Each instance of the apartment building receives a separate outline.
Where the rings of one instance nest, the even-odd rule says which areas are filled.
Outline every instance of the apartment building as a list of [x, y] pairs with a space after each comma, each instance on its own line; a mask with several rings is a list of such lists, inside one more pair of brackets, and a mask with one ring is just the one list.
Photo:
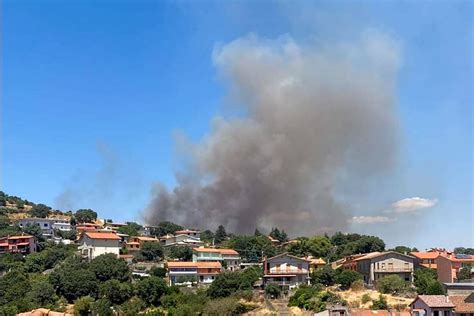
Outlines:
[[223, 265], [227, 270], [232, 271], [239, 269], [241, 260], [240, 256], [238, 252], [232, 249], [228, 249], [220, 248], [221, 249], [200, 247], [193, 249], [193, 262], [216, 261], [223, 263]]
[[220, 262], [208, 261], [196, 262], [170, 261], [166, 263], [168, 270], [169, 285], [173, 285], [178, 283], [191, 282], [195, 282], [203, 284], [209, 284], [213, 282], [218, 274], [220, 274], [222, 270], [222, 266]]
[[470, 267], [471, 269], [471, 274], [474, 275], [474, 271], [472, 269], [474, 266], [474, 256], [470, 255], [458, 254], [453, 254], [452, 253], [445, 255], [440, 255], [435, 259], [435, 263], [437, 266], [438, 279], [440, 282], [449, 283], [457, 282], [458, 280], [457, 276], [460, 270], [464, 267]]
[[81, 234], [77, 243], [79, 244], [78, 249], [83, 257], [91, 260], [102, 254], [111, 253], [115, 254], [117, 257], [119, 256], [121, 247], [120, 242], [120, 237], [116, 234], [112, 232], [86, 231]]
[[302, 284], [309, 284], [309, 267], [310, 261], [305, 259], [294, 256], [287, 253], [283, 253], [264, 260], [264, 273], [263, 282], [264, 286], [270, 283], [278, 284], [282, 287], [293, 288]]
[[8, 236], [0, 238], [0, 254], [9, 253], [18, 253], [27, 254], [31, 253], [36, 252], [37, 246], [36, 240], [33, 236], [27, 235], [17, 235], [15, 236]]

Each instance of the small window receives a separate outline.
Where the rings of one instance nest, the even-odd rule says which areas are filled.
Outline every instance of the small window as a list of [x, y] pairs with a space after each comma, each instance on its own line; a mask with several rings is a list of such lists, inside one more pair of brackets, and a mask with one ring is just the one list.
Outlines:
[[[439, 316], [439, 311], [435, 310], [434, 312], [433, 310], [433, 316]], [[464, 315], [460, 314], [462, 315], [460, 316], [466, 316]]]
[[46, 223], [44, 223], [44, 227], [47, 227], [49, 225]]
[[444, 311], [444, 316], [449, 316], [450, 315], [450, 311]]

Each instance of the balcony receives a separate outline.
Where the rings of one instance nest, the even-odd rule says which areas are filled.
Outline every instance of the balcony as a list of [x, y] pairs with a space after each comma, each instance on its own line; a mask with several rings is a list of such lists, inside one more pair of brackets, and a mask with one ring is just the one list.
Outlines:
[[374, 268], [374, 272], [379, 273], [408, 273], [413, 271], [413, 269], [408, 267], [409, 268]]

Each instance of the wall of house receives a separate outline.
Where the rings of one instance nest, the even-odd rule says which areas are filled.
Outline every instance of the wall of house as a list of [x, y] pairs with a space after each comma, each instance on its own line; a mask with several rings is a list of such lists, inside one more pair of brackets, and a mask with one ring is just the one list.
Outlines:
[[[453, 314], [453, 308], [431, 308], [425, 304], [422, 300], [418, 299], [412, 304], [412, 309], [421, 309], [427, 311], [424, 315], [425, 316], [435, 316], [435, 315], [437, 311], [438, 316], [452, 316]], [[418, 315], [423, 316], [422, 313]]]
[[451, 261], [447, 258], [443, 256], [439, 256], [435, 261], [437, 265], [437, 269], [438, 279], [441, 282], [448, 283], [452, 283], [454, 279], [454, 275]]
[[290, 257], [286, 256], [281, 256], [283, 257], [278, 257], [271, 260], [272, 261], [267, 261], [269, 265], [269, 270], [268, 267], [266, 272], [271, 274], [276, 273], [309, 273], [309, 263], [305, 261], [299, 260], [295, 258]]
[[90, 260], [94, 258], [103, 254], [110, 253], [117, 254], [115, 255], [119, 256], [120, 249], [120, 245], [119, 240], [96, 239], [92, 239], [86, 236], [84, 236], [80, 242], [81, 246], [92, 247]]

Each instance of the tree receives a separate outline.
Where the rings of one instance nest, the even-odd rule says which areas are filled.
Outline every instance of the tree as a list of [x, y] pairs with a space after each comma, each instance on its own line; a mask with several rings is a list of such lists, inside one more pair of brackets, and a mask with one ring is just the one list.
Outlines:
[[407, 288], [407, 283], [401, 278], [397, 275], [391, 275], [384, 277], [377, 282], [377, 288], [381, 293], [388, 294], [392, 294], [399, 293]]
[[159, 223], [157, 227], [152, 229], [151, 234], [157, 236], [163, 236], [169, 234], [173, 234], [177, 231], [183, 229], [183, 227], [174, 223], [168, 221], [164, 221]]
[[43, 237], [43, 233], [39, 225], [32, 224], [34, 225], [32, 225], [28, 223], [23, 229], [23, 232], [27, 234], [35, 237], [38, 242], [44, 242], [45, 238]]
[[207, 243], [211, 243], [213, 242], [215, 237], [213, 232], [209, 230], [202, 231], [200, 237], [202, 241]]
[[332, 266], [327, 265], [320, 269], [319, 269], [312, 273], [311, 278], [311, 279], [312, 284], [321, 284], [327, 286], [333, 285], [335, 283], [336, 275], [337, 274], [335, 270], [330, 267]]
[[150, 277], [139, 280], [136, 285], [136, 289], [138, 297], [142, 299], [146, 304], [156, 306], [160, 305], [160, 299], [162, 295], [166, 293], [167, 289], [167, 286], [164, 280], [161, 278], [150, 276]]
[[238, 291], [248, 290], [252, 289], [254, 283], [258, 280], [261, 275], [261, 271], [258, 269], [247, 269], [242, 271], [226, 272], [219, 274], [216, 278], [211, 284], [207, 291], [207, 293], [211, 298], [226, 297], [231, 295]]
[[381, 294], [380, 294], [378, 299], [374, 300], [373, 300], [371, 308], [373, 310], [388, 310], [389, 307], [386, 298]]
[[31, 289], [27, 294], [28, 299], [37, 307], [45, 307], [49, 308], [53, 307], [55, 302], [57, 298], [53, 287], [47, 280], [41, 279], [35, 282], [32, 282]]
[[79, 223], [89, 223], [95, 221], [97, 218], [97, 213], [94, 211], [90, 209], [80, 209], [78, 210], [77, 210], [74, 216], [75, 220]]
[[471, 265], [467, 265], [467, 266], [462, 267], [459, 271], [457, 275], [457, 280], [459, 281], [463, 280], [467, 280], [471, 279]]
[[428, 285], [428, 287], [426, 293], [428, 295], [445, 295], [445, 291], [443, 286], [439, 281], [435, 280]]
[[256, 228], [254, 232], [254, 236], [260, 236], [263, 234]]
[[163, 257], [163, 247], [157, 242], [144, 242], [141, 247], [140, 254], [146, 259], [144, 260], [152, 261], [156, 260], [162, 257]]
[[122, 283], [116, 279], [111, 279], [99, 285], [99, 297], [105, 298], [113, 304], [115, 305], [122, 304], [130, 298], [132, 294], [132, 289], [129, 283]]
[[50, 213], [51, 209], [51, 208], [43, 204], [38, 204], [33, 206], [30, 212], [30, 214], [32, 217], [43, 218], [47, 218]]
[[279, 240], [280, 242], [284, 242], [288, 241], [288, 237], [285, 231], [283, 230], [280, 231], [279, 229], [275, 227], [274, 229], [273, 227], [269, 235], [273, 238]]
[[342, 289], [345, 290], [349, 289], [352, 283], [358, 280], [362, 279], [362, 277], [358, 272], [351, 270], [345, 270], [338, 274], [335, 278], [336, 283], [340, 284]]
[[390, 250], [403, 254], [408, 254], [413, 250], [409, 247], [405, 246], [397, 246], [394, 248]]
[[474, 248], [467, 248], [461, 247], [457, 247], [455, 248], [454, 249], [454, 253], [457, 254], [463, 254], [474, 255]]
[[91, 304], [92, 304], [94, 300], [91, 296], [85, 296], [78, 299], [74, 302], [74, 315], [77, 316], [86, 316], [90, 315], [91, 309]]
[[263, 236], [234, 236], [229, 240], [225, 242], [225, 246], [229, 248], [236, 249], [244, 260], [248, 262], [257, 262], [261, 261], [263, 256], [271, 257], [277, 254], [277, 250], [276, 248], [267, 237], [262, 235]]
[[192, 257], [192, 249], [187, 246], [170, 246], [172, 247], [167, 247], [166, 251], [168, 257], [174, 259], [178, 259], [182, 261], [191, 261]]
[[62, 265], [51, 273], [49, 277], [49, 281], [55, 288], [58, 294], [63, 295], [70, 303], [80, 297], [88, 295], [94, 297], [96, 296], [98, 289], [98, 281], [95, 275], [95, 273], [87, 269], [87, 265], [74, 258], [70, 258]]
[[106, 253], [99, 256], [95, 258], [90, 262], [89, 266], [89, 270], [93, 272], [99, 281], [106, 281], [112, 279], [116, 279], [120, 281], [125, 281], [129, 280], [130, 276], [130, 272], [128, 268], [127, 264], [124, 260], [117, 258], [115, 254], [110, 253]]
[[279, 298], [281, 291], [280, 287], [276, 284], [270, 283], [271, 284], [267, 284], [265, 288], [265, 294], [271, 298]]
[[159, 267], [152, 267], [149, 272], [150, 275], [162, 278], [166, 277], [167, 270], [165, 268]]
[[[1, 307], [5, 309], [10, 312], [4, 314], [15, 314], [19, 312], [29, 310], [32, 304], [27, 299], [25, 294], [31, 290], [31, 286], [27, 274], [18, 269], [16, 269], [10, 272], [9, 272], [0, 278], [0, 311], [2, 311]], [[8, 306], [8, 308], [4, 308]]]
[[298, 237], [294, 243], [290, 243], [286, 248], [286, 251], [295, 256], [301, 257], [308, 256], [310, 253], [311, 249], [309, 241], [310, 240], [306, 237]]
[[428, 288], [430, 284], [436, 281], [437, 281], [437, 274], [435, 270], [423, 268], [419, 268], [421, 269], [416, 269], [414, 273], [414, 284], [416, 288], [417, 293], [420, 294], [427, 294], [428, 292]]
[[102, 298], [94, 302], [90, 305], [91, 315], [94, 316], [113, 316], [114, 314], [111, 308], [111, 306], [110, 302], [106, 299]]
[[332, 247], [332, 245], [328, 237], [324, 236], [316, 236], [309, 239], [309, 250], [311, 255], [317, 257], [327, 257]]
[[215, 238], [215, 243], [218, 244], [222, 243], [227, 238], [227, 234], [225, 229], [223, 225], [219, 225], [215, 233], [214, 240]]
[[139, 231], [142, 227], [142, 226], [134, 222], [127, 222], [127, 225], [118, 228], [118, 232], [122, 234], [126, 234], [130, 236], [137, 236]]

